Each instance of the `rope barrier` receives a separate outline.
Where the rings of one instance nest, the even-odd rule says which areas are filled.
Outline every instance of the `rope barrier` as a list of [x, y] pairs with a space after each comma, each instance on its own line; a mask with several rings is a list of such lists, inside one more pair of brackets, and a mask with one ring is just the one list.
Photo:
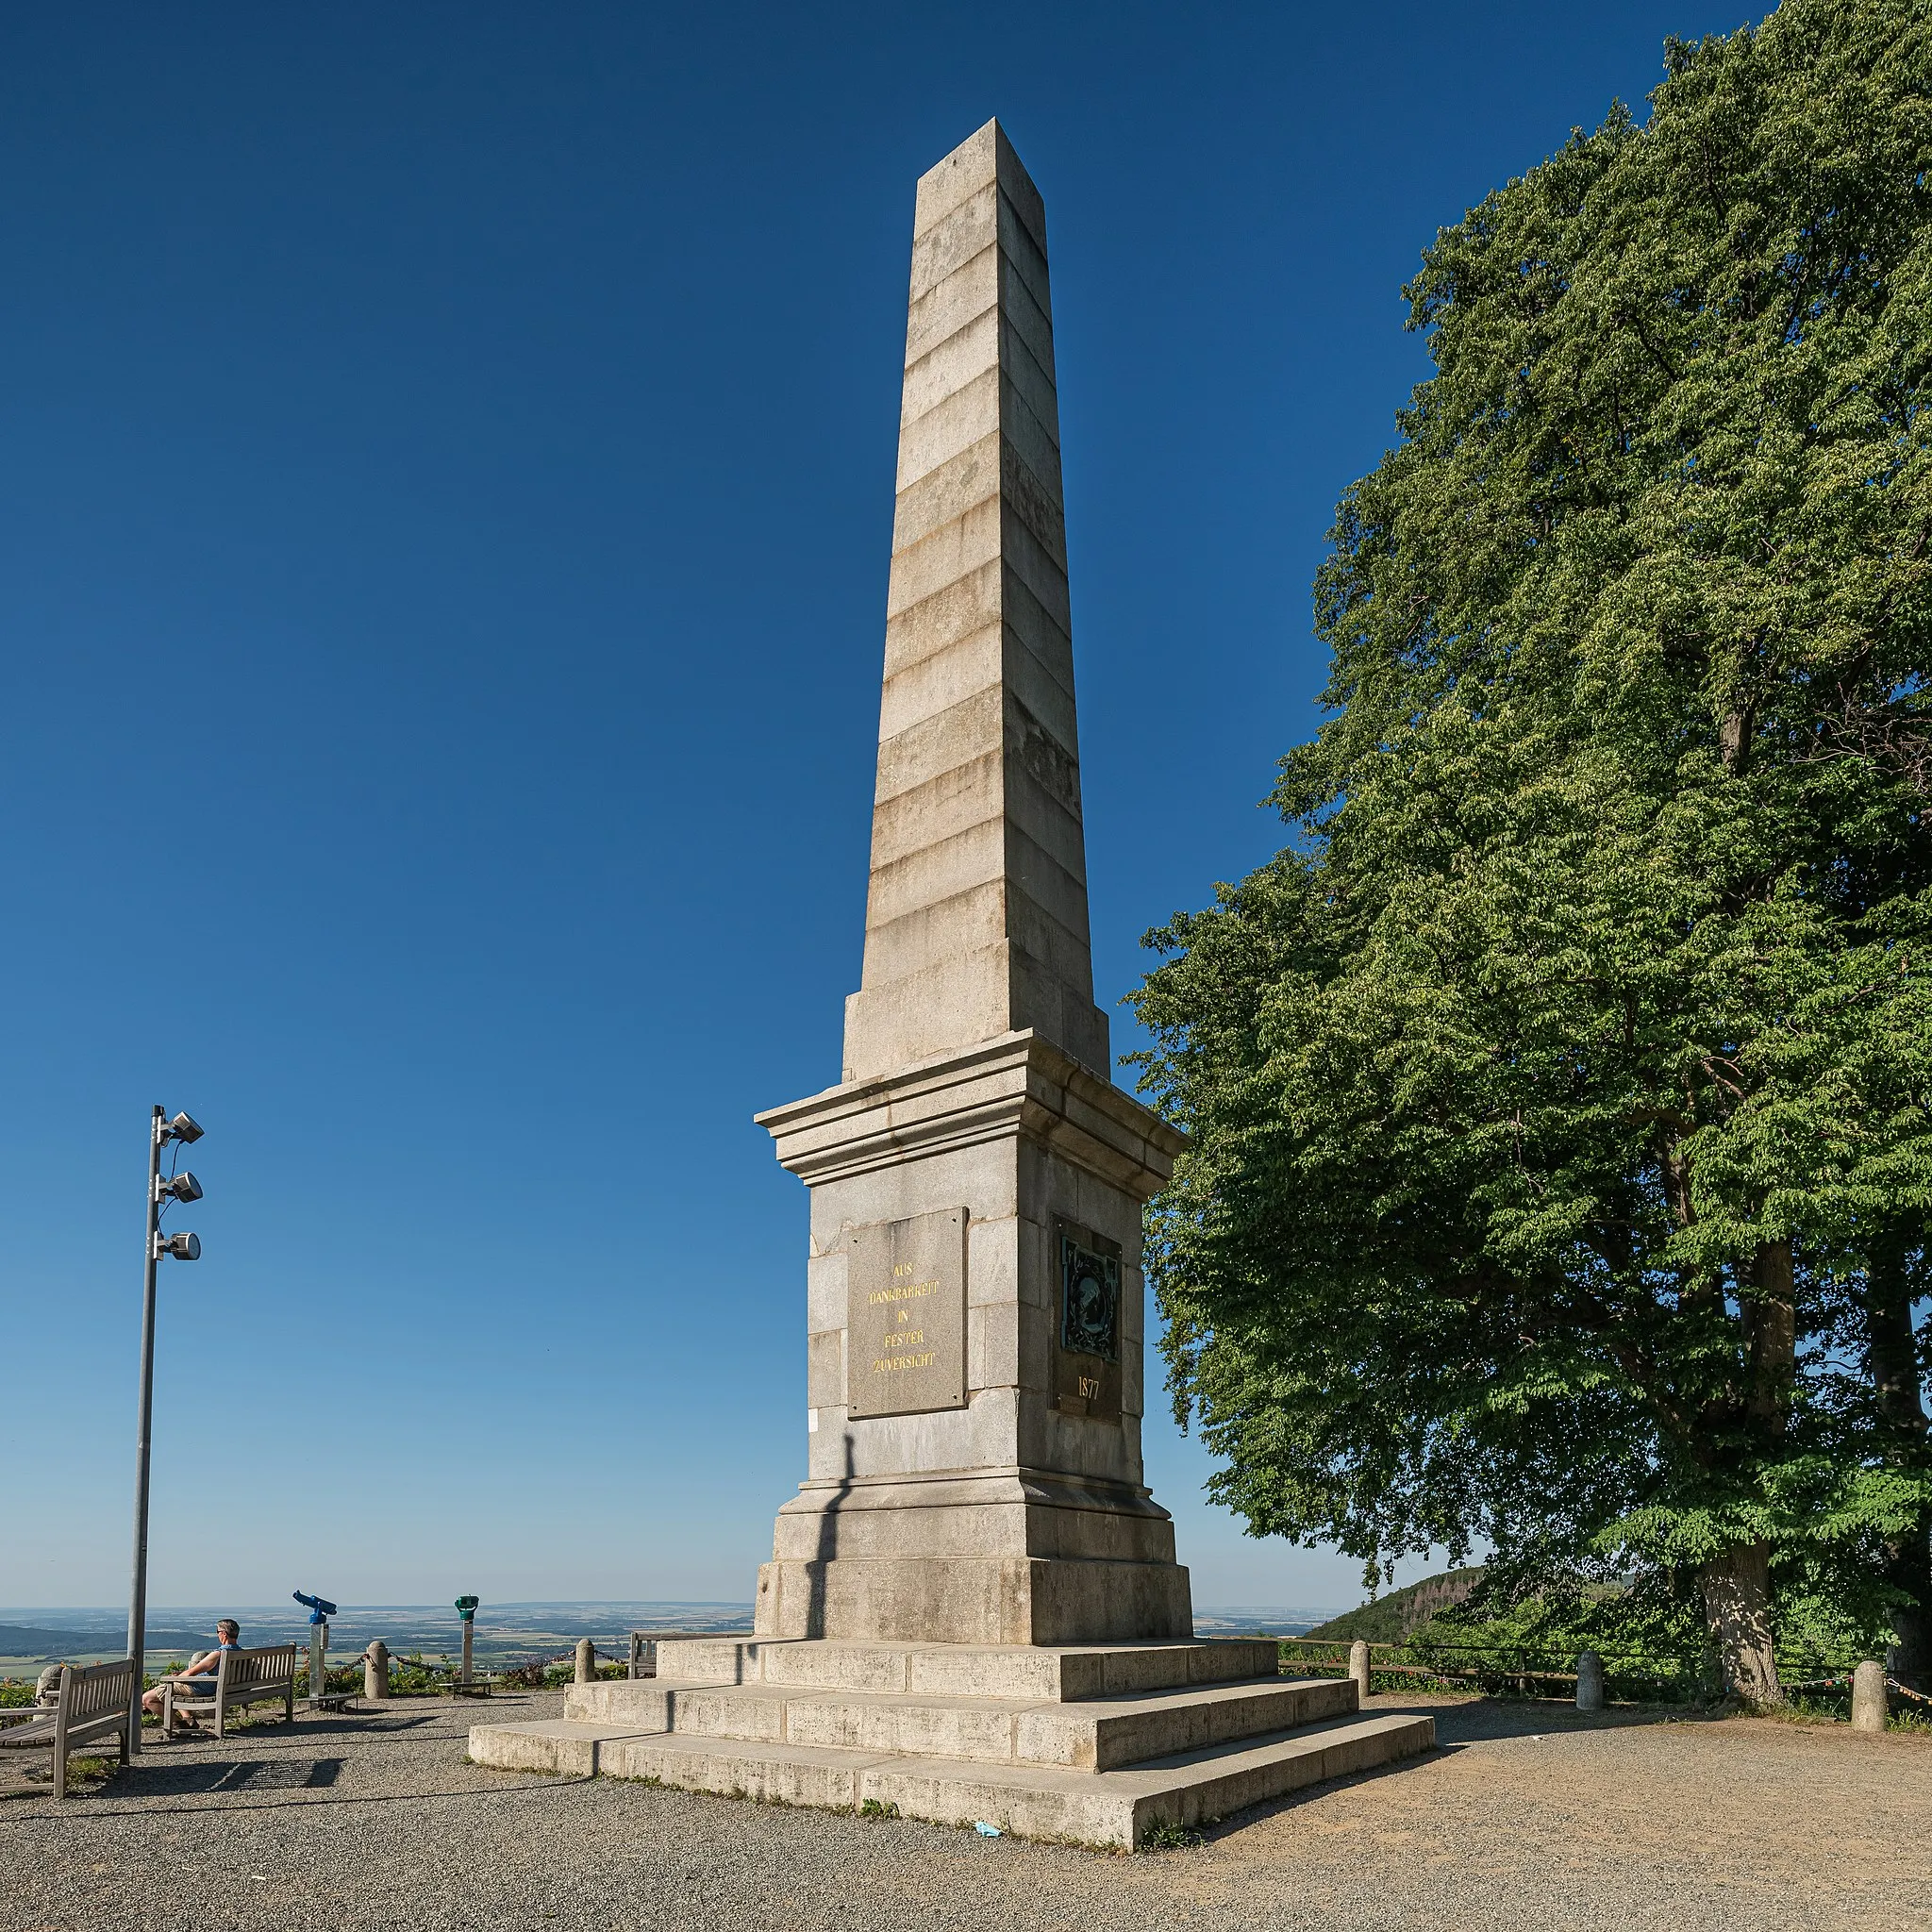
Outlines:
[[[1369, 1642], [1372, 1673], [1381, 1675], [1428, 1676], [1445, 1682], [1475, 1682], [1484, 1678], [1566, 1684], [1577, 1683], [1576, 1670], [1554, 1670], [1510, 1659], [1495, 1646], [1428, 1641], [1417, 1646], [1405, 1642]], [[1704, 1676], [1705, 1658], [1661, 1658], [1640, 1653], [1599, 1653], [1607, 1675], [1649, 1677], [1652, 1681], [1696, 1680]], [[1274, 1640], [1283, 1646], [1318, 1654], [1294, 1660], [1346, 1671], [1352, 1640], [1283, 1636]], [[1856, 1664], [1824, 1664], [1824, 1675], [1783, 1679], [1783, 1690], [1790, 1693], [1819, 1690], [1849, 1691]], [[1932, 1709], [1932, 1695], [1910, 1688], [1888, 1674], [1885, 1680], [1890, 1693]], [[1557, 1652], [1516, 1651], [1518, 1658], [1557, 1656]], [[1448, 1661], [1458, 1657], [1483, 1659], [1474, 1666]], [[1421, 1661], [1394, 1661], [1389, 1654], [1397, 1653]]]

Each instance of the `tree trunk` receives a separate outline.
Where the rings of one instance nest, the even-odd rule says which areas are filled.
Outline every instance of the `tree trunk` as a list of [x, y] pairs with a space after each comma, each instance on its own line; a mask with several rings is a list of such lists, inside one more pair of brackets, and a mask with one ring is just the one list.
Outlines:
[[1702, 1567], [1700, 1578], [1708, 1624], [1728, 1690], [1750, 1708], [1781, 1706], [1786, 1700], [1776, 1669], [1770, 1609], [1768, 1541], [1733, 1546]]
[[1742, 776], [1747, 767], [1755, 718], [1755, 705], [1748, 704], [1740, 709], [1727, 714], [1721, 720], [1719, 727], [1719, 748], [1724, 766], [1732, 776]]
[[[1923, 1471], [1932, 1456], [1914, 1341], [1907, 1236], [1902, 1234], [1875, 1247], [1868, 1269], [1865, 1307], [1869, 1368], [1875, 1403], [1886, 1436], [1887, 1461], [1907, 1471]], [[1932, 1510], [1924, 1510], [1915, 1524], [1882, 1546], [1882, 1572], [1885, 1583], [1907, 1598], [1890, 1611], [1895, 1641], [1889, 1658], [1892, 1674], [1903, 1683], [1921, 1690], [1932, 1690]]]
[[1932, 1523], [1923, 1514], [1915, 1531], [1882, 1545], [1882, 1573], [1886, 1583], [1911, 1600], [1894, 1605], [1890, 1612], [1894, 1640], [1887, 1659], [1891, 1674], [1903, 1684], [1922, 1692], [1932, 1692]]
[[1749, 1384], [1745, 1407], [1754, 1420], [1772, 1433], [1781, 1433], [1795, 1381], [1795, 1293], [1793, 1257], [1789, 1241], [1774, 1241], [1759, 1248], [1750, 1273], [1751, 1293], [1739, 1296], [1745, 1333]]

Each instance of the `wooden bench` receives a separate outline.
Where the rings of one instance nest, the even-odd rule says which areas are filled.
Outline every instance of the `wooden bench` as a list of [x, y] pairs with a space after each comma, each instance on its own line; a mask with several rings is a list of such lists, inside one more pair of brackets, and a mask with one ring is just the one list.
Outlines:
[[[291, 1644], [253, 1650], [238, 1649], [222, 1651], [217, 1671], [185, 1682], [175, 1679], [164, 1681], [161, 1718], [163, 1736], [172, 1734], [175, 1712], [197, 1715], [213, 1714], [213, 1737], [224, 1739], [228, 1713], [251, 1703], [277, 1699], [285, 1703], [285, 1721], [293, 1722], [294, 1689], [300, 1648]], [[199, 1688], [203, 1683], [212, 1687], [205, 1691]]]
[[136, 1692], [133, 1661], [125, 1659], [87, 1667], [62, 1666], [58, 1699], [51, 1707], [38, 1707], [25, 1723], [0, 1729], [0, 1751], [49, 1747], [53, 1750], [53, 1787], [56, 1799], [66, 1797], [69, 1757], [80, 1747], [119, 1734], [121, 1763], [128, 1763], [131, 1710]]

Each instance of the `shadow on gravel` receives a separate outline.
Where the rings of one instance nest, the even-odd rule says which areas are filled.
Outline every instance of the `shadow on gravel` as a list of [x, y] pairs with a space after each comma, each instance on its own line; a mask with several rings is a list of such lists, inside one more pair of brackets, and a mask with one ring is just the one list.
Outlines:
[[383, 1712], [367, 1712], [298, 1719], [297, 1729], [303, 1737], [339, 1735], [358, 1736], [374, 1734], [390, 1735], [419, 1728], [437, 1723], [438, 1713], [428, 1712], [406, 1717]]
[[[99, 1799], [81, 1807], [53, 1812], [49, 1814], [79, 1824], [104, 1819], [161, 1816], [183, 1813], [220, 1815], [262, 1809], [339, 1806], [417, 1805], [454, 1800], [499, 1800], [530, 1792], [595, 1782], [591, 1777], [532, 1778], [512, 1784], [475, 1787], [463, 1790], [370, 1793], [341, 1792], [325, 1797], [296, 1797], [227, 1800], [224, 1794], [231, 1786], [192, 1794], [214, 1800], [207, 1803], [158, 1803], [166, 1793], [137, 1789], [123, 1774], [103, 1788]], [[133, 1801], [117, 1807], [111, 1804], [116, 1798]], [[300, 1789], [299, 1783], [280, 1788]]]
[[114, 1781], [114, 1794], [119, 1797], [139, 1798], [198, 1794], [220, 1791], [325, 1789], [336, 1784], [345, 1761], [339, 1757], [300, 1760], [206, 1760], [171, 1766], [131, 1766]]
[[1716, 1714], [1694, 1707], [1650, 1706], [1613, 1707], [1602, 1712], [1585, 1713], [1563, 1702], [1479, 1697], [1455, 1701], [1403, 1701], [1391, 1697], [1376, 1697], [1369, 1707], [1374, 1715], [1427, 1715], [1436, 1719], [1438, 1748], [1452, 1751], [1470, 1743], [1500, 1739], [1559, 1735], [1665, 1724], [1718, 1722]]
[[285, 1721], [231, 1727], [226, 1740], [214, 1740], [210, 1729], [194, 1730], [169, 1740], [149, 1734], [143, 1738], [142, 1757], [161, 1764], [179, 1748], [216, 1748], [220, 1740], [232, 1745], [244, 1740], [253, 1748], [277, 1749], [334, 1737], [392, 1736], [436, 1724], [435, 1714], [403, 1717], [371, 1713], [360, 1717], [299, 1717], [291, 1728]]
[[1421, 1757], [1398, 1760], [1366, 1772], [1308, 1786], [1201, 1826], [1202, 1842], [1215, 1843], [1258, 1821], [1291, 1812], [1333, 1791], [1403, 1775], [1437, 1757], [1452, 1756], [1474, 1744], [1491, 1740], [1719, 1721], [1715, 1713], [1692, 1707], [1633, 1706], [1587, 1714], [1557, 1701], [1486, 1698], [1406, 1701], [1386, 1693], [1372, 1700], [1364, 1714], [1377, 1716], [1431, 1716], [1436, 1722], [1437, 1750]]

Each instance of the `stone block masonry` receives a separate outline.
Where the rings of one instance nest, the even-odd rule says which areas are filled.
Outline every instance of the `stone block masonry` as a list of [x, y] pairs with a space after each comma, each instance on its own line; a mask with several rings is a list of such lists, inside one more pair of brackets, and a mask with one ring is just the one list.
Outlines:
[[635, 1778], [829, 1807], [892, 1807], [906, 1815], [1126, 1848], [1306, 1785], [1415, 1756], [1434, 1740], [1428, 1717], [1361, 1714], [1356, 1682], [1284, 1683], [1273, 1641], [1197, 1642], [1170, 1520], [1143, 1483], [1142, 1206], [1169, 1178], [1183, 1137], [1110, 1082], [1108, 1022], [1093, 1003], [1045, 216], [1041, 197], [1001, 129], [991, 122], [922, 178], [917, 190], [862, 977], [848, 1002], [841, 1084], [758, 1117], [808, 1191], [806, 1479], [778, 1513], [750, 1638], [659, 1644], [658, 1680], [579, 1687], [559, 1723], [478, 1725], [470, 1748], [480, 1764]]
[[1044, 205], [1003, 132], [991, 122], [921, 180], [916, 206], [862, 984], [847, 1004], [843, 1079], [858, 1082], [1015, 1030], [1031, 1029], [1105, 1078], [1109, 1065], [1108, 1021], [1093, 1004]]
[[924, 176], [917, 188], [862, 975], [847, 1008], [841, 1085], [762, 1116], [783, 1162], [808, 1183], [807, 1481], [780, 1512], [758, 1594], [758, 1630], [791, 1639], [1019, 1644], [1187, 1638], [1192, 1629], [1186, 1572], [1175, 1562], [1171, 1524], [1143, 1484], [1141, 1207], [1167, 1177], [1181, 1138], [1110, 1083], [1108, 1022], [1093, 1002], [1045, 213], [1041, 198], [1002, 130], [991, 122]]

